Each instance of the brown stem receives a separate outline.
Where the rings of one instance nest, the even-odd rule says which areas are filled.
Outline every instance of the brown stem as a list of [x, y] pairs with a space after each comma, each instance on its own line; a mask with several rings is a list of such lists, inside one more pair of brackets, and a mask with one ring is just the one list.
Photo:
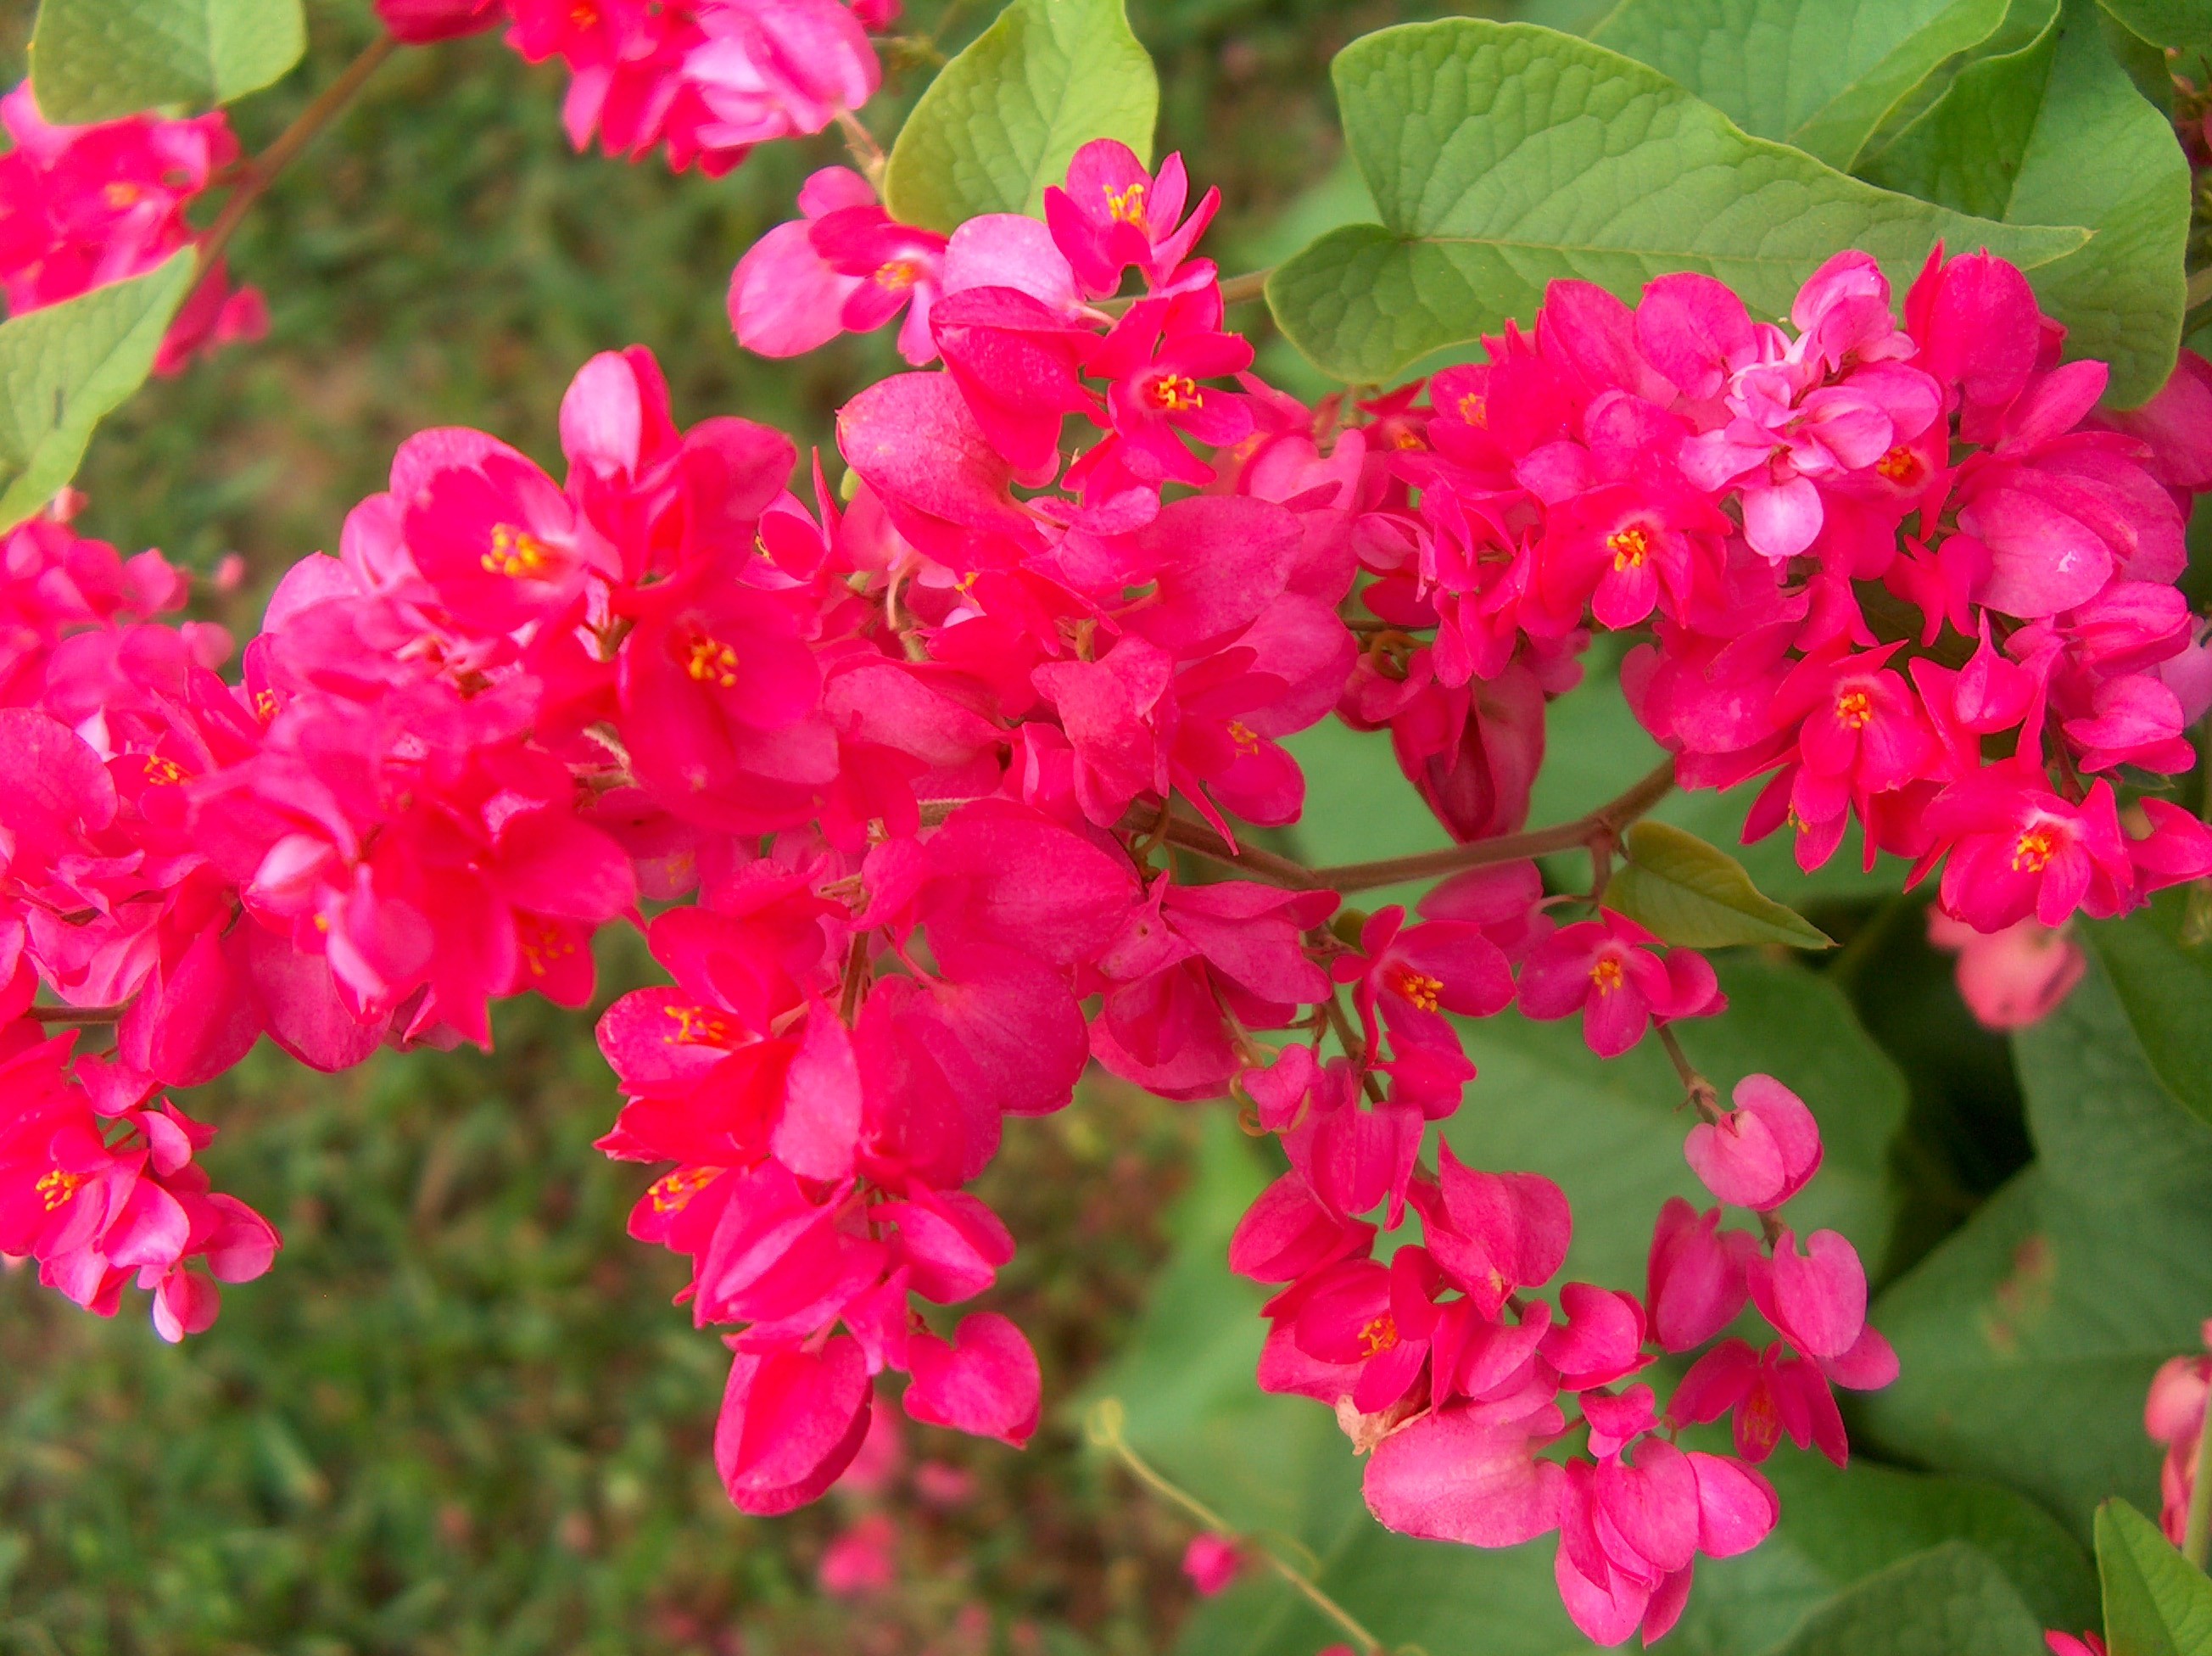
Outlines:
[[1671, 1027], [1662, 1022], [1654, 1025], [1657, 1038], [1672, 1062], [1684, 1087], [1688, 1102], [1696, 1109], [1701, 1119], [1711, 1123], [1721, 1118], [1717, 1089], [1691, 1062]]
[[[1266, 282], [1272, 272], [1271, 269], [1263, 269], [1221, 279], [1218, 285], [1224, 304], [1233, 304], [1264, 297]], [[1097, 301], [1094, 308], [1109, 316], [1118, 316], [1127, 312], [1143, 295], [1129, 295]]]
[[1409, 856], [1311, 870], [1312, 884], [1346, 893], [1418, 880], [1434, 878], [1474, 868], [1493, 866], [1592, 844], [1601, 838], [1616, 838], [1621, 831], [1655, 806], [1674, 786], [1674, 760], [1670, 757], [1623, 794], [1573, 821], [1513, 835], [1500, 836]]
[[1169, 822], [1166, 837], [1169, 843], [1208, 860], [1249, 873], [1271, 883], [1293, 889], [1310, 890], [1329, 889], [1329, 882], [1320, 874], [1296, 861], [1249, 844], [1233, 846], [1213, 829], [1176, 818]]
[[238, 183], [198, 250], [198, 279], [204, 282], [220, 259], [228, 240], [251, 208], [284, 167], [350, 104], [375, 70], [398, 49], [398, 40], [384, 33], [355, 58], [267, 148], [242, 165]]
[[39, 1023], [92, 1026], [116, 1024], [128, 1009], [127, 1004], [85, 1008], [58, 1006], [33, 1006], [23, 1015]]

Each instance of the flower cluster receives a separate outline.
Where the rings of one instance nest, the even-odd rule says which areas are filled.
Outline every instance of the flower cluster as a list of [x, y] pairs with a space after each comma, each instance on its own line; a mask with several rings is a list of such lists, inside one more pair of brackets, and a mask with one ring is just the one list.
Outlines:
[[428, 43], [507, 25], [507, 43], [532, 64], [559, 58], [571, 76], [562, 119], [574, 146], [582, 151], [596, 135], [604, 152], [635, 161], [658, 149], [678, 172], [696, 163], [709, 177], [738, 166], [754, 144], [822, 131], [837, 115], [864, 105], [880, 84], [880, 70], [868, 31], [886, 28], [899, 15], [898, 0], [377, 0], [377, 10], [390, 33], [404, 43]]
[[[1368, 1461], [1369, 1501], [1393, 1528], [1492, 1546], [1558, 1531], [1561, 1594], [1593, 1638], [1658, 1637], [1680, 1611], [1694, 1561], [1755, 1546], [1777, 1514], [1756, 1465], [1781, 1438], [1845, 1457], [1832, 1385], [1879, 1386], [1894, 1372], [1850, 1244], [1780, 1217], [1821, 1159], [1813, 1116], [1778, 1081], [1748, 1077], [1725, 1109], [1668, 1028], [1724, 1008], [1713, 968], [1603, 906], [1605, 818], [1588, 893], [1548, 895], [1527, 849], [1484, 844], [1525, 825], [1549, 697], [1572, 685], [1592, 625], [1649, 628], [1628, 691], [1694, 783], [1776, 773], [1753, 827], [1794, 818], [1808, 861], [1832, 853], [1847, 816], [1942, 876], [1942, 908], [1976, 929], [2116, 910], [2212, 866], [2212, 835], [2155, 799], [2122, 817], [2105, 770], [2173, 768], [2193, 642], [2175, 591], [2179, 521], [2159, 434], [2082, 428], [2099, 371], [2053, 363], [2039, 323], [2024, 364], [2006, 355], [2018, 273], [1984, 258], [1932, 263], [1898, 329], [1872, 264], [1846, 254], [1808, 287], [1791, 338], [1700, 278], [1664, 278], [1637, 309], [1568, 283], [1491, 361], [1369, 404], [1309, 408], [1252, 375], [1182, 171], [1103, 141], [1079, 151], [1042, 219], [986, 215], [940, 238], [895, 222], [855, 174], [823, 172], [732, 278], [738, 338], [785, 353], [904, 314], [905, 372], [860, 393], [839, 415], [843, 490], [779, 434], [731, 417], [678, 427], [657, 365], [640, 349], [586, 362], [561, 405], [562, 476], [486, 433], [447, 428], [411, 437], [337, 543], [286, 574], [232, 684], [219, 630], [154, 624], [184, 589], [155, 554], [129, 561], [45, 519], [7, 539], [0, 904], [27, 1044], [34, 992], [117, 1028], [110, 1058], [24, 1093], [4, 1187], [52, 1203], [33, 1247], [64, 1288], [137, 1268], [168, 1330], [204, 1326], [212, 1294], [168, 1284], [196, 1254], [220, 1277], [264, 1265], [274, 1233], [190, 1185], [191, 1128], [145, 1100], [234, 1063], [261, 1034], [324, 1069], [390, 1044], [489, 1042], [493, 1002], [526, 990], [585, 1005], [599, 928], [636, 923], [671, 981], [616, 1000], [599, 1031], [623, 1101], [602, 1148], [652, 1169], [629, 1228], [689, 1261], [681, 1301], [732, 1351], [714, 1457], [735, 1503], [769, 1514], [820, 1496], [861, 1454], [896, 1373], [906, 1416], [1021, 1444], [1040, 1417], [1040, 1365], [1019, 1329], [978, 1300], [1015, 1245], [969, 1186], [996, 1154], [1006, 1119], [1063, 1107], [1090, 1062], [1175, 1099], [1238, 1097], [1291, 1165], [1239, 1227], [1231, 1263], [1275, 1286], [1261, 1383], [1328, 1403]], [[1566, 1282], [1567, 1202], [1539, 1176], [1468, 1168], [1430, 1136], [1476, 1079], [1456, 1023], [1517, 1005], [1613, 1056], [1659, 1029], [1699, 1111], [1685, 1155], [1717, 1202], [1758, 1215], [1756, 1231], [1674, 1201], [1658, 1215], [1644, 1291]], [[797, 2], [546, 11], [509, 0], [525, 50], [570, 54], [585, 132], [707, 163], [852, 101], [832, 88], [804, 116], [763, 63], [854, 64], [779, 31], [814, 13]], [[1342, 910], [1378, 870], [1306, 870], [1249, 842], [1300, 817], [1306, 782], [1283, 740], [1331, 715], [1376, 732], [1465, 855], [1416, 910]], [[1666, 1403], [1638, 1375], [1662, 1355], [1705, 1350]], [[1726, 1418], [1735, 1457], [1680, 1450], [1677, 1430]], [[137, 1191], [161, 1191], [186, 1218], [143, 1231]], [[1773, 1338], [1722, 1337], [1754, 1306]]]
[[[220, 111], [184, 120], [146, 113], [91, 125], [56, 125], [41, 117], [27, 80], [0, 99], [0, 122], [13, 146], [0, 159], [0, 284], [9, 315], [18, 316], [148, 272], [197, 240], [185, 210], [238, 156], [238, 145]], [[255, 289], [231, 289], [220, 261], [204, 275], [166, 334], [156, 357], [155, 371], [173, 374], [196, 353], [265, 332], [266, 307]]]
[[1907, 296], [1900, 327], [1879, 268], [1863, 253], [1839, 253], [1803, 288], [1790, 312], [1796, 333], [1758, 321], [1717, 281], [1687, 273], [1654, 281], [1633, 309], [1587, 284], [1556, 283], [1533, 331], [1492, 342], [1489, 363], [1439, 373], [1408, 421], [1395, 470], [1420, 490], [1403, 566], [1366, 594], [1376, 613], [1435, 639], [1407, 660], [1402, 684], [1500, 681], [1573, 645], [1586, 621], [1652, 631], [1624, 662], [1623, 687], [1643, 724], [1678, 757], [1684, 785], [1721, 788], [1766, 775], [1745, 837], [1790, 826], [1804, 867], [1824, 864], [1856, 819], [1867, 847], [1911, 859], [1915, 880], [1942, 867], [1941, 907], [1979, 931], [2125, 911], [2156, 888], [2212, 870], [2212, 837], [2176, 805], [2147, 797], [2123, 820], [2111, 777], [2123, 766], [2170, 775], [2194, 763], [2185, 730], [2212, 703], [2212, 661], [2175, 581], [2185, 564], [2182, 505], [2208, 477], [2187, 411], [2204, 396], [2201, 371], [2186, 365], [2157, 405], [2115, 423], [2092, 417], [2106, 379], [2102, 363], [2057, 360], [2062, 338], [2016, 269], [1984, 253], [1944, 261], [1938, 249]]

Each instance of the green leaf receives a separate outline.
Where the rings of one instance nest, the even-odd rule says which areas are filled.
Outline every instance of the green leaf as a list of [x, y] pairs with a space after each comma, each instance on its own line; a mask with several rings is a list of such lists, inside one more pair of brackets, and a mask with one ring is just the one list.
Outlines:
[[2042, 1629], [2012, 1583], [1989, 1557], [1966, 1542], [1951, 1541], [1892, 1566], [1865, 1580], [1817, 1612], [1774, 1656], [2039, 1656], [2045, 1650]]
[[141, 385], [149, 372], [164, 332], [193, 283], [196, 255], [185, 249], [144, 276], [0, 323], [0, 529], [34, 514], [73, 475], [96, 424]]
[[1665, 823], [1642, 819], [1627, 828], [1622, 848], [1628, 863], [1609, 880], [1603, 895], [1606, 904], [1670, 943], [1700, 948], [1769, 943], [1815, 950], [1834, 947], [1832, 940], [1792, 910], [1759, 893], [1741, 862], [1690, 832]]
[[2124, 1501], [2112, 1500], [2100, 1506], [2095, 1519], [2096, 1549], [2104, 1597], [2104, 1625], [2112, 1656], [2212, 1656], [2212, 1579], [2187, 1562], [2148, 1519]]
[[1747, 137], [1722, 114], [1647, 67], [1585, 42], [1531, 26], [1457, 19], [1386, 29], [1355, 41], [1338, 55], [1333, 69], [1348, 143], [1373, 192], [1382, 222], [1343, 228], [1322, 237], [1276, 271], [1267, 283], [1268, 301], [1285, 333], [1320, 368], [1350, 381], [1383, 381], [1428, 353], [1472, 342], [1514, 317], [1527, 322], [1551, 279], [1583, 277], [1632, 299], [1650, 279], [1671, 270], [1701, 271], [1730, 284], [1756, 312], [1781, 315], [1806, 277], [1840, 247], [1860, 247], [1878, 257], [1901, 288], [1939, 236], [1958, 246], [1986, 246], [2032, 269], [2083, 245], [2084, 231], [1990, 223], [1869, 186], [1778, 143]]
[[2185, 948], [2166, 928], [2179, 923], [2186, 896], [2178, 892], [2151, 910], [2123, 920], [2091, 923], [2081, 929], [2109, 975], [2129, 1023], [2154, 1072], [2174, 1096], [2202, 1118], [2212, 1123], [2212, 970], [2201, 949]]
[[58, 123], [99, 123], [164, 105], [181, 104], [197, 107], [219, 106], [275, 82], [298, 63], [306, 46], [301, 0], [42, 0], [30, 53], [34, 97], [46, 119]]
[[2185, 52], [2203, 52], [2212, 47], [2212, 0], [2101, 0], [2104, 6], [2136, 34], [2158, 46], [2179, 48]]
[[2179, 1105], [2150, 1066], [2102, 969], [2095, 961], [2068, 1002], [2014, 1042], [2038, 1160], [1876, 1302], [1872, 1318], [1899, 1350], [1902, 1374], [1890, 1388], [1860, 1400], [1861, 1416], [1876, 1441], [1933, 1468], [1997, 1478], [2038, 1499], [2085, 1537], [2095, 1503], [2113, 1492], [2145, 1505], [2157, 1501], [2156, 1458], [2142, 1434], [2142, 1398], [2153, 1372], [2170, 1355], [2201, 1348], [2201, 1324], [2212, 1299], [2212, 1129]]
[[[1467, 1051], [1480, 1068], [1465, 1107], [1440, 1127], [1457, 1156], [1472, 1166], [1540, 1172], [1560, 1184], [1575, 1211], [1576, 1227], [1565, 1276], [1626, 1285], [1642, 1281], [1654, 1219], [1668, 1196], [1709, 1202], [1683, 1157], [1682, 1086], [1655, 1041], [1601, 1064], [1583, 1044], [1578, 1019], [1539, 1023], [1513, 1012], [1459, 1025]], [[1791, 1221], [1802, 1230], [1832, 1227], [1851, 1238], [1872, 1269], [1883, 1254], [1892, 1216], [1887, 1156], [1907, 1104], [1904, 1079], [1859, 1025], [1841, 993], [1821, 977], [1793, 964], [1734, 958], [1716, 964], [1731, 1007], [1721, 1018], [1679, 1021], [1674, 1027], [1692, 1061], [1726, 1094], [1748, 1073], [1771, 1074], [1802, 1095], [1821, 1126], [1827, 1154], [1820, 1177], [1791, 1204]]]
[[1849, 168], [1886, 114], [1949, 58], [1978, 46], [2003, 22], [2008, 0], [1626, 0], [1592, 34], [1597, 43], [1650, 65], [1720, 109], [1748, 132], [1794, 145], [1838, 168]]
[[1960, 210], [2015, 223], [2080, 223], [2094, 232], [2089, 245], [2037, 271], [2033, 282], [2045, 308], [2068, 325], [2068, 353], [2109, 361], [2113, 369], [2108, 399], [2122, 406], [2140, 403], [2158, 390], [2175, 360], [2185, 304], [2184, 258], [2191, 215], [2190, 168], [2166, 118], [2143, 99], [2110, 50], [2094, 0], [2070, 0], [2051, 27], [2023, 50], [1967, 66], [1941, 100], [1863, 169], [1871, 181]]
[[991, 213], [1041, 214], [1043, 187], [1061, 181], [1075, 150], [1095, 138], [1118, 138], [1143, 157], [1149, 155], [1159, 97], [1151, 58], [1129, 29], [1121, 0], [1014, 0], [993, 26], [950, 63], [916, 104], [892, 149], [884, 182], [886, 205], [902, 221], [949, 233], [968, 217]]

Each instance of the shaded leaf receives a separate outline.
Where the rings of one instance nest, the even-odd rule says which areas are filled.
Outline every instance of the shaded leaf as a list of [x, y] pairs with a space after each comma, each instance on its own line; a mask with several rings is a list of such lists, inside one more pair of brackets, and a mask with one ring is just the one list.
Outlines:
[[2212, 1129], [2178, 1105], [2149, 1066], [2104, 971], [2094, 960], [2082, 983], [2063, 1006], [2014, 1042], [2039, 1160], [1876, 1301], [1873, 1318], [1897, 1348], [1903, 1373], [1890, 1388], [1861, 1401], [1862, 1417], [1880, 1442], [1937, 1469], [1991, 1476], [2035, 1496], [2085, 1537], [2095, 1503], [2114, 1492], [2145, 1505], [2156, 1501], [2156, 1456], [2142, 1434], [2142, 1400], [2151, 1375], [2165, 1357], [2201, 1346], [2201, 1323], [2212, 1298]]
[[1014, 0], [995, 22], [945, 67], [910, 113], [891, 151], [884, 182], [886, 205], [899, 220], [949, 233], [965, 219], [988, 212], [1041, 213], [1042, 188], [1062, 180], [1074, 151], [1093, 138], [1117, 138], [1147, 158], [1158, 111], [1158, 86], [1151, 59], [1128, 27], [1122, 0]]
[[111, 120], [162, 105], [182, 104], [198, 108], [222, 105], [275, 82], [298, 63], [306, 45], [301, 0], [42, 0], [30, 53], [34, 94], [42, 114], [50, 121], [71, 124]]
[[10, 527], [38, 511], [72, 477], [96, 423], [144, 382], [171, 319], [191, 289], [196, 255], [185, 249], [147, 275], [0, 323], [0, 527]]
[[1741, 863], [1691, 832], [1662, 822], [1640, 820], [1627, 828], [1622, 848], [1628, 864], [1613, 875], [1604, 891], [1605, 904], [1671, 943], [1701, 948], [1771, 943], [1817, 950], [1833, 947], [1832, 940], [1790, 908], [1759, 893]]
[[2041, 1628], [2011, 1582], [1987, 1556], [1966, 1541], [1951, 1541], [1892, 1566], [1863, 1582], [1817, 1612], [1775, 1656], [2040, 1656], [2045, 1650]]
[[1966, 212], [2014, 223], [2082, 223], [2095, 233], [2089, 245], [2039, 270], [2033, 277], [2040, 301], [2069, 326], [2068, 354], [2106, 359], [2113, 368], [2108, 399], [2119, 406], [2141, 403], [2162, 384], [2175, 359], [2185, 306], [2184, 256], [2190, 221], [2190, 168], [2165, 117], [2144, 100], [2110, 50], [2094, 0], [2069, 0], [2058, 18], [2024, 49], [1966, 66], [1942, 99], [1862, 170], [1871, 181]]
[[1949, 58], [1982, 44], [2005, 19], [2008, 0], [1626, 0], [1591, 35], [1597, 43], [1650, 65], [1720, 109], [1750, 133], [1791, 144], [1839, 168], [1849, 168], [1887, 113]]
[[1670, 270], [1698, 270], [1729, 283], [1755, 310], [1779, 315], [1805, 278], [1838, 248], [1858, 246], [1876, 255], [1901, 287], [1936, 239], [1990, 247], [2032, 269], [2082, 245], [2085, 232], [1988, 223], [1863, 184], [1782, 144], [1752, 137], [1656, 71], [1590, 44], [1535, 27], [1459, 19], [1381, 30], [1339, 53], [1333, 68], [1347, 141], [1373, 192], [1382, 222], [1335, 229], [1279, 267], [1267, 284], [1270, 306], [1287, 336], [1318, 366], [1348, 381], [1382, 381], [1425, 355], [1531, 318], [1548, 281], [1580, 277], [1632, 298], [1647, 281]]
[[2102, 0], [2102, 3], [2130, 31], [2157, 46], [2200, 52], [2212, 46], [2212, 0]]
[[2212, 1579], [2184, 1558], [2154, 1524], [2124, 1501], [2112, 1500], [2100, 1506], [2094, 1520], [2098, 1562], [2103, 1588], [2105, 1630], [2112, 1656], [2206, 1656], [2212, 1652]]
[[2177, 943], [2163, 922], [2178, 923], [2186, 895], [2178, 891], [2161, 901], [2156, 911], [2142, 911], [2124, 920], [2090, 923], [2081, 929], [2110, 977], [2123, 1011], [2153, 1071], [2178, 1099], [2201, 1117], [2212, 1123], [2212, 970], [2201, 952]]

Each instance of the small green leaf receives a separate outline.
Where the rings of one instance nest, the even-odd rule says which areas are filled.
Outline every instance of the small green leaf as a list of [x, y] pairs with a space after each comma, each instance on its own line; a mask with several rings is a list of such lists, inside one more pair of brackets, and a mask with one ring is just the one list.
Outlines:
[[1510, 319], [1529, 321], [1549, 280], [1583, 277], [1632, 301], [1646, 282], [1668, 271], [1700, 271], [1730, 284], [1756, 312], [1782, 315], [1804, 279], [1841, 247], [1859, 247], [1878, 257], [1901, 290], [1938, 236], [1958, 247], [1985, 247], [2032, 269], [2084, 245], [2087, 231], [1990, 223], [1865, 185], [1784, 145], [1746, 136], [1723, 114], [1644, 64], [1547, 28], [1462, 18], [1382, 30], [1339, 52], [1333, 70], [1348, 143], [1373, 192], [1381, 223], [1345, 227], [1320, 238], [1277, 270], [1267, 285], [1270, 306], [1288, 338], [1322, 369], [1350, 381], [1385, 381], [1428, 353], [1472, 343]]
[[2015, 223], [2081, 223], [2094, 232], [2090, 245], [2036, 271], [2033, 282], [2044, 307], [2068, 325], [2068, 353], [2108, 361], [2113, 371], [2107, 399], [2122, 406], [2139, 404], [2158, 390], [2174, 362], [2185, 305], [2184, 257], [2191, 218], [2190, 168], [2165, 117], [2144, 100], [2109, 48], [2094, 0], [2070, 0], [2050, 27], [2022, 50], [1968, 65], [1944, 96], [1862, 169], [1869, 180], [1963, 211]]
[[1838, 168], [1849, 168], [1886, 114], [1949, 58], [1982, 44], [2004, 21], [2008, 0], [1626, 0], [1591, 35], [1597, 43], [1649, 64], [1718, 107], [1750, 133], [1791, 144]]
[[1867, 1579], [1816, 1612], [1774, 1656], [2043, 1656], [2042, 1629], [2019, 1592], [1997, 1566], [1972, 1543], [1954, 1540], [1917, 1555]]
[[1116, 138], [1148, 158], [1158, 103], [1158, 85], [1150, 58], [1128, 27], [1122, 0], [1013, 0], [993, 26], [950, 63], [915, 107], [892, 149], [885, 180], [885, 203], [897, 219], [948, 233], [969, 217], [988, 213], [1041, 213], [1043, 187], [1060, 181], [1076, 149], [1095, 138]]
[[46, 119], [61, 124], [112, 120], [161, 105], [217, 106], [270, 84], [289, 71], [303, 54], [306, 39], [301, 0], [42, 0], [30, 54], [34, 96]]
[[1769, 943], [1812, 949], [1831, 948], [1833, 941], [1790, 908], [1759, 893], [1741, 862], [1693, 834], [1665, 823], [1645, 820], [1631, 825], [1623, 842], [1628, 865], [1613, 876], [1604, 892], [1605, 904], [1671, 943], [1701, 948]]
[[2103, 5], [2135, 33], [2159, 46], [2199, 52], [2212, 49], [2212, 0], [2102, 0]]
[[2188, 1562], [2149, 1520], [2123, 1500], [2112, 1499], [2100, 1505], [2095, 1519], [2096, 1551], [2102, 1584], [2106, 1635], [2112, 1656], [2212, 1656], [2212, 1579]]
[[144, 276], [0, 323], [0, 528], [9, 527], [37, 512], [73, 475], [97, 423], [134, 392], [148, 375], [168, 324], [191, 289], [196, 269], [195, 254], [185, 249]]
[[2121, 1005], [2154, 1072], [2179, 1101], [2204, 1120], [2212, 1123], [2212, 969], [2200, 951], [2184, 947], [2171, 936], [2162, 921], [2178, 922], [2182, 897], [2160, 904], [2160, 911], [2086, 926], [2083, 932], [2112, 979]]

